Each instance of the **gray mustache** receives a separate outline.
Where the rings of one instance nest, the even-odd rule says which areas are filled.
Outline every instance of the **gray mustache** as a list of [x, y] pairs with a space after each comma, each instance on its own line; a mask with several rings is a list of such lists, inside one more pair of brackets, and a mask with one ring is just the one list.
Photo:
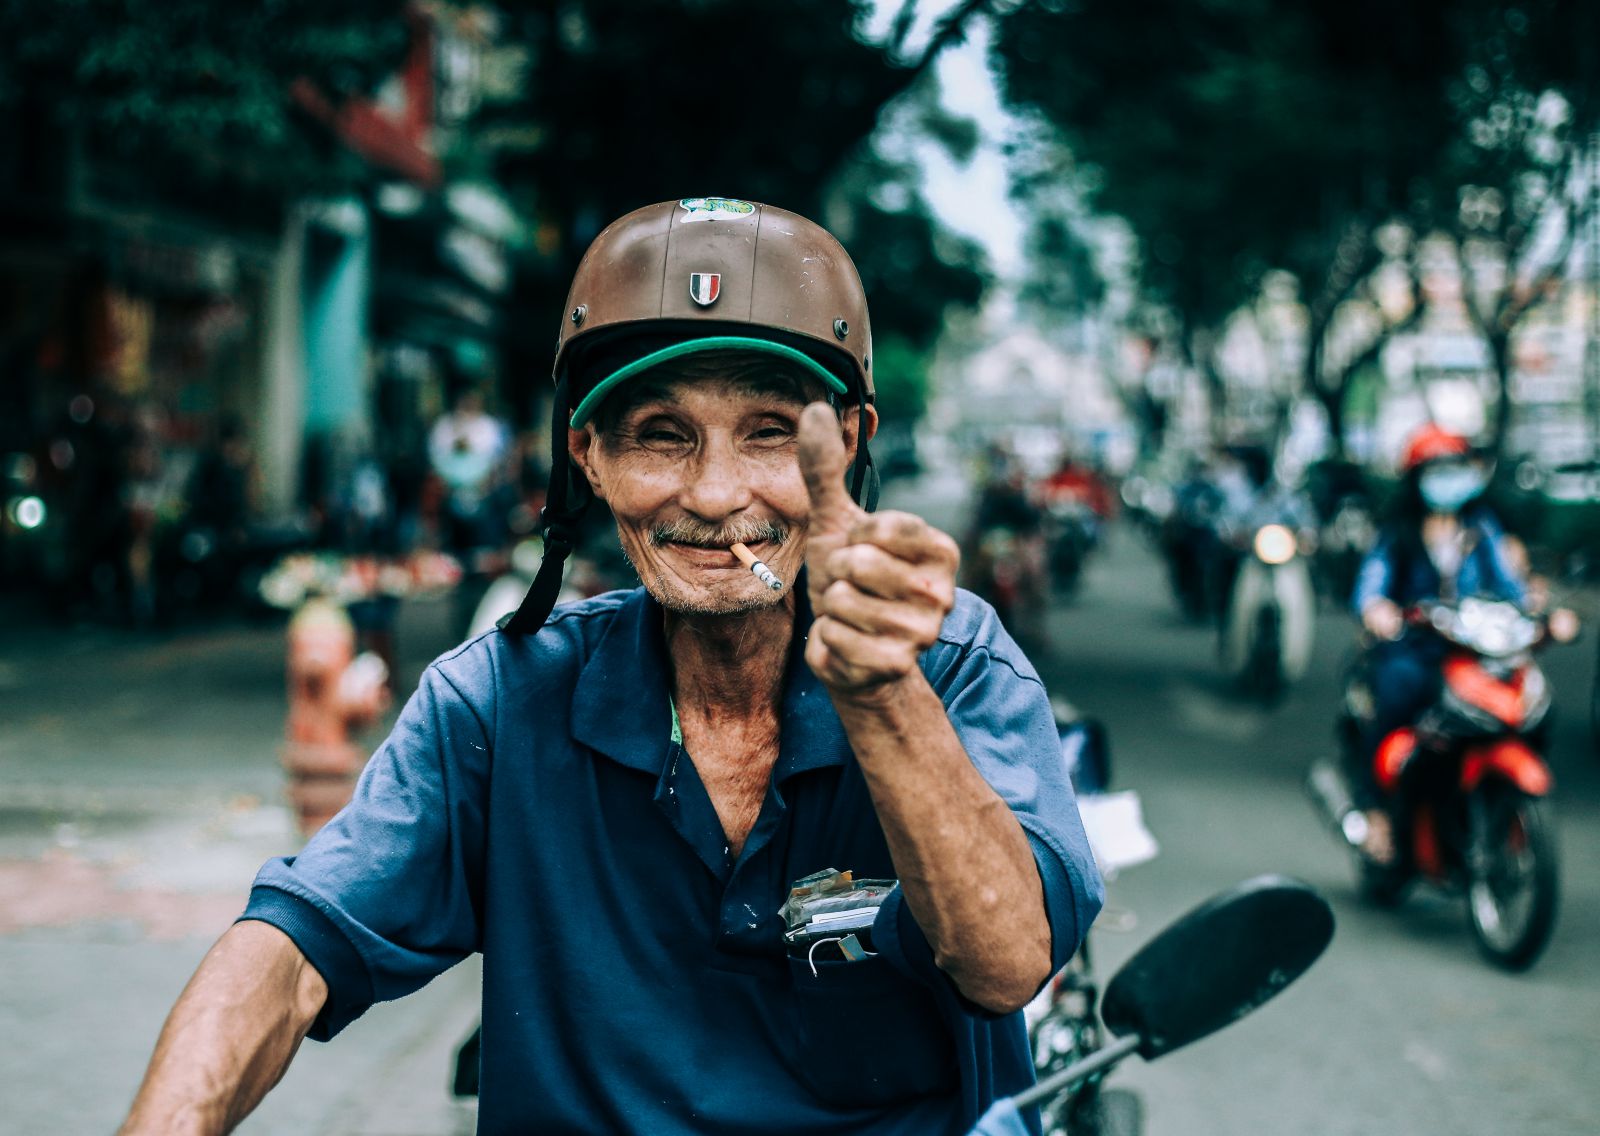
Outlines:
[[766, 541], [781, 544], [786, 538], [786, 531], [774, 521], [752, 519], [718, 526], [704, 523], [684, 516], [675, 520], [655, 525], [650, 531], [650, 541], [655, 547], [670, 543], [712, 546], [726, 548], [737, 542], [750, 544]]

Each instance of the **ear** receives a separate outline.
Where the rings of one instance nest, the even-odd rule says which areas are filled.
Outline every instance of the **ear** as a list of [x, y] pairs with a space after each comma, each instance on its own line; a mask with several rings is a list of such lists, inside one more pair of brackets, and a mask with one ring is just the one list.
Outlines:
[[599, 475], [591, 456], [596, 442], [596, 435], [588, 428], [577, 429], [569, 427], [567, 440], [568, 456], [572, 462], [584, 475], [596, 497], [603, 501], [605, 499]]
[[[848, 460], [854, 462], [856, 453], [859, 427], [861, 423], [860, 406], [852, 405], [844, 408], [840, 413], [841, 427]], [[879, 420], [875, 406], [869, 403], [865, 408], [866, 440], [870, 442], [877, 432]]]

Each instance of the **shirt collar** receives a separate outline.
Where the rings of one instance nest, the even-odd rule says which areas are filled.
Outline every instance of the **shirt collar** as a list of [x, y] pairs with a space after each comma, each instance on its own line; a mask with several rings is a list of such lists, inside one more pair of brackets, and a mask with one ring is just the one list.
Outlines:
[[[574, 740], [630, 768], [659, 775], [665, 764], [671, 731], [667, 659], [660, 606], [640, 587], [619, 607], [580, 673], [573, 689], [571, 722]], [[805, 634], [795, 634], [786, 665], [780, 727], [780, 755], [773, 779], [778, 782], [801, 771], [844, 764], [849, 750], [844, 730], [824, 687], [804, 660]], [[803, 572], [796, 580], [796, 628], [809, 630], [812, 621]]]

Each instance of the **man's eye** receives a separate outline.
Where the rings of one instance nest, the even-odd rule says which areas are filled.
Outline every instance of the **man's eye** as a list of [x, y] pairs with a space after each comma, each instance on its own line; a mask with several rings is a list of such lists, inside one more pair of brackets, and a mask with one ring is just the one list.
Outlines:
[[758, 429], [752, 433], [752, 437], [757, 440], [766, 441], [772, 441], [783, 440], [793, 436], [794, 432], [791, 428], [778, 425], [769, 425]]
[[647, 429], [640, 432], [639, 436], [642, 441], [648, 442], [670, 444], [678, 444], [687, 440], [680, 432], [671, 429], [657, 427]]

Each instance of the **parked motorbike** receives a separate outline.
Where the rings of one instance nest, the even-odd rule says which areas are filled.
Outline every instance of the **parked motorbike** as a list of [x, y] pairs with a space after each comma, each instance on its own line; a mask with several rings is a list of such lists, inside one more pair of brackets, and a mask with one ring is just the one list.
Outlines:
[[1314, 636], [1315, 596], [1301, 538], [1287, 524], [1269, 523], [1231, 535], [1239, 557], [1223, 614], [1220, 645], [1224, 669], [1244, 690], [1269, 704], [1279, 698], [1288, 685], [1302, 678], [1309, 664]]
[[[1057, 709], [1057, 727], [1065, 763], [1078, 796], [1079, 810], [1098, 866], [1108, 881], [1124, 868], [1148, 861], [1158, 853], [1156, 842], [1144, 825], [1138, 795], [1130, 790], [1111, 792], [1110, 753], [1104, 727], [1095, 719], [1081, 717], [1062, 704]], [[1099, 983], [1093, 968], [1090, 940], [1087, 936], [1073, 957], [1024, 1012], [1037, 1075], [1043, 1081], [1102, 1048], [1106, 1041], [1099, 1014]], [[1093, 1076], [1057, 1094], [1039, 1106], [1045, 1136], [1138, 1136], [1142, 1128], [1142, 1102], [1130, 1089], [1102, 1087], [1102, 1078]]]
[[1435, 635], [1445, 643], [1440, 697], [1412, 726], [1396, 730], [1381, 741], [1374, 758], [1377, 782], [1390, 796], [1395, 828], [1396, 861], [1381, 866], [1358, 851], [1368, 832], [1364, 815], [1352, 806], [1347, 772], [1366, 759], [1362, 740], [1375, 708], [1370, 675], [1362, 659], [1349, 674], [1337, 728], [1345, 765], [1325, 757], [1312, 765], [1307, 787], [1338, 834], [1355, 852], [1360, 891], [1378, 906], [1396, 906], [1419, 879], [1450, 893], [1465, 893], [1471, 933], [1488, 961], [1511, 971], [1529, 968], [1546, 946], [1554, 926], [1558, 897], [1557, 846], [1547, 800], [1553, 783], [1542, 752], [1552, 694], [1533, 652], [1547, 637], [1547, 623], [1501, 600], [1469, 598], [1456, 604], [1426, 603], [1409, 611], [1407, 621], [1421, 633]]
[[[1269, 875], [1249, 880], [1201, 904], [1159, 934], [1122, 967], [1107, 985], [1100, 1009], [1107, 1031], [1116, 1038], [1024, 1091], [994, 1104], [968, 1136], [1015, 1136], [1026, 1132], [1019, 1110], [1034, 1106], [1050, 1107], [1061, 1094], [1069, 1094], [1098, 1079], [1132, 1053], [1152, 1061], [1204, 1037], [1250, 1013], [1292, 983], [1314, 963], [1331, 940], [1335, 924], [1330, 906], [1312, 888], [1289, 878]], [[1118, 1136], [1138, 1130], [1101, 1128]]]

